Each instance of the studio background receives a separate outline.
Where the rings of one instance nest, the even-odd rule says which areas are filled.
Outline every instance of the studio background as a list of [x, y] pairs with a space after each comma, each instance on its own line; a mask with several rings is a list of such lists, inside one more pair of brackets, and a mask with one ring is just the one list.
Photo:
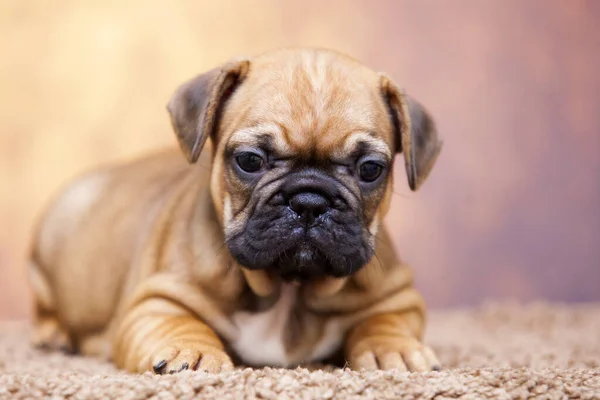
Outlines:
[[409, 192], [401, 162], [397, 164], [394, 203], [387, 222], [401, 256], [414, 266], [418, 285], [431, 307], [452, 307], [508, 298], [523, 301], [542, 299], [573, 302], [600, 300], [600, 29], [600, 1], [560, 0], [282, 1], [81, 1], [3, 0], [0, 8], [0, 319], [28, 317], [31, 299], [26, 282], [26, 253], [34, 219], [58, 187], [88, 167], [132, 157], [161, 146], [176, 145], [164, 106], [177, 84], [236, 55], [251, 55], [284, 45], [313, 45], [333, 48], [355, 56], [373, 68], [387, 73], [433, 113], [445, 143], [444, 150], [428, 181], [417, 194]]

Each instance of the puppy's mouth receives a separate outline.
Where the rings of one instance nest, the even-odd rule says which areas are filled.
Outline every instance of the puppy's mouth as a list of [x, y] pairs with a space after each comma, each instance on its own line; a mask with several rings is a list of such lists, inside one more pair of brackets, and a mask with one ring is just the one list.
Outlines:
[[327, 258], [324, 254], [309, 243], [302, 243], [292, 248], [285, 251], [280, 256], [278, 261], [268, 269], [280, 276], [282, 280], [290, 282], [295, 281], [301, 282], [312, 281], [328, 275], [333, 275], [333, 269]]
[[344, 273], [336, 273], [332, 265], [323, 253], [309, 244], [303, 243], [282, 253], [278, 261], [263, 269], [252, 269], [242, 268], [247, 281], [252, 290], [260, 296], [267, 296], [274, 292], [277, 281], [292, 284], [308, 285], [312, 293], [318, 297], [331, 295], [339, 291], [344, 285], [349, 275]]

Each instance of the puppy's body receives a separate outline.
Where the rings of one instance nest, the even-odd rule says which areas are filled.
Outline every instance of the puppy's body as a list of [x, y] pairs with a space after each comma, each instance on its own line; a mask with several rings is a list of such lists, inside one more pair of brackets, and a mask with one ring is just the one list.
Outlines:
[[[39, 302], [41, 307], [46, 303], [54, 303], [47, 308], [56, 310], [62, 323], [75, 337], [103, 332], [115, 315], [121, 301], [143, 277], [159, 271], [164, 262], [173, 263], [172, 259], [166, 260], [173, 250], [167, 236], [159, 233], [165, 229], [185, 229], [172, 218], [177, 213], [184, 213], [186, 222], [193, 215], [191, 207], [184, 211], [185, 197], [195, 193], [206, 193], [208, 178], [190, 179], [190, 170], [195, 169], [202, 175], [209, 175], [198, 165], [190, 169], [177, 151], [171, 151], [138, 160], [134, 163], [98, 169], [80, 177], [70, 184], [50, 206], [41, 222], [32, 261], [32, 269], [34, 288], [37, 293], [48, 293], [52, 300]], [[208, 247], [213, 240], [219, 241], [209, 224], [215, 219], [207, 218], [196, 226]], [[200, 210], [208, 205], [208, 199], [196, 206]], [[187, 231], [181, 238], [189, 238]]]
[[[195, 368], [216, 371], [232, 367], [230, 355], [248, 364], [286, 366], [323, 359], [341, 350], [355, 368], [406, 368], [423, 371], [438, 364], [432, 351], [420, 344], [424, 326], [424, 303], [412, 286], [412, 273], [395, 255], [386, 233], [379, 225], [390, 205], [392, 153], [402, 146], [386, 101], [387, 81], [355, 61], [335, 53], [320, 50], [296, 49], [275, 52], [204, 75], [179, 90], [169, 105], [173, 126], [191, 165], [176, 151], [166, 151], [123, 165], [101, 168], [74, 181], [50, 206], [40, 224], [32, 254], [31, 280], [37, 301], [37, 344], [65, 348], [112, 358], [119, 367], [140, 372], [153, 368], [158, 372]], [[342, 165], [361, 151], [377, 155], [388, 168], [378, 185], [357, 184]], [[440, 146], [420, 136], [422, 148], [413, 149], [409, 181], [414, 190], [429, 172]], [[230, 163], [242, 149], [267, 146], [275, 161], [257, 173], [238, 171]], [[314, 202], [329, 198], [327, 207], [315, 214]], [[214, 144], [212, 152], [199, 150], [209, 136]], [[410, 129], [406, 103], [399, 119]], [[289, 206], [279, 202], [280, 193], [291, 197]], [[289, 275], [303, 277], [300, 283], [285, 278]]]

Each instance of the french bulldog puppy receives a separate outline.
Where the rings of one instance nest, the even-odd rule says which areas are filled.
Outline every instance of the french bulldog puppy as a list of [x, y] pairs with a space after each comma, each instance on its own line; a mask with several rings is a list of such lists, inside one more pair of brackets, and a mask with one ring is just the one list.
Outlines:
[[430, 114], [386, 75], [373, 71], [349, 56], [325, 49], [285, 48], [246, 59], [236, 59], [185, 82], [175, 92], [167, 107], [179, 146], [126, 163], [99, 168], [75, 179], [49, 205], [37, 227], [31, 253], [30, 280], [36, 299], [34, 343], [43, 348], [68, 350], [112, 360], [118, 367], [133, 372], [172, 373], [188, 369], [216, 372], [231, 369], [235, 364], [289, 367], [338, 357], [354, 369], [391, 369], [426, 371], [441, 367], [432, 350], [422, 343], [425, 320], [425, 301], [412, 285], [412, 269], [397, 256], [382, 223], [390, 206], [395, 155], [402, 154], [410, 188], [415, 192], [427, 178], [443, 146]]

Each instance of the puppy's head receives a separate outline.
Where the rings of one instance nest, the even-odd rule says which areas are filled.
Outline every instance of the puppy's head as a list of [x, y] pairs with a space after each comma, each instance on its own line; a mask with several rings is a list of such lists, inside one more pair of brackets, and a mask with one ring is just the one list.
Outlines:
[[421, 105], [402, 91], [386, 76], [372, 71], [353, 59], [335, 52], [312, 49], [287, 49], [261, 55], [250, 60], [237, 60], [198, 76], [180, 87], [168, 105], [172, 123], [182, 149], [191, 163], [196, 161], [205, 142], [210, 138], [213, 143], [211, 194], [224, 231], [228, 249], [237, 262], [247, 271], [268, 271], [288, 280], [301, 280], [351, 275], [369, 262], [374, 253], [375, 237], [379, 224], [388, 210], [392, 187], [392, 172], [395, 153], [403, 153], [410, 189], [417, 190], [429, 174], [442, 147], [432, 119]]

